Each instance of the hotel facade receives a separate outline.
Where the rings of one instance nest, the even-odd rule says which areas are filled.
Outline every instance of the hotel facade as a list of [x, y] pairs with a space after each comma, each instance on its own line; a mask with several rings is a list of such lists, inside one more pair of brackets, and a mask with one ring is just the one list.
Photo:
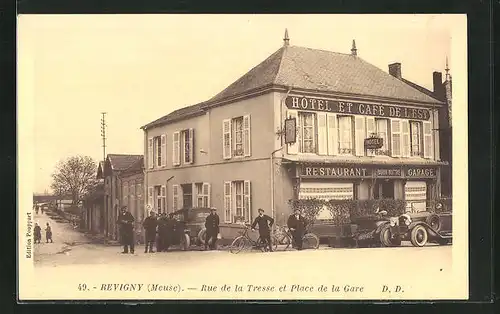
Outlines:
[[[439, 140], [439, 110], [445, 104], [358, 57], [354, 41], [350, 55], [289, 45], [287, 33], [282, 47], [223, 91], [207, 101], [177, 110], [142, 127], [144, 133], [145, 203], [158, 212], [172, 212], [184, 207], [216, 207], [223, 223], [233, 223], [237, 220], [251, 221], [257, 214], [258, 208], [262, 208], [282, 225], [290, 212], [289, 199], [313, 198], [328, 199], [359, 199], [388, 198], [406, 200], [413, 211], [424, 210], [429, 201], [440, 197], [440, 171], [447, 163], [440, 161]], [[285, 144], [284, 123], [296, 119], [295, 144]], [[381, 148], [366, 150], [365, 142], [374, 138], [381, 140]], [[328, 219], [329, 213], [322, 212], [319, 219]]]

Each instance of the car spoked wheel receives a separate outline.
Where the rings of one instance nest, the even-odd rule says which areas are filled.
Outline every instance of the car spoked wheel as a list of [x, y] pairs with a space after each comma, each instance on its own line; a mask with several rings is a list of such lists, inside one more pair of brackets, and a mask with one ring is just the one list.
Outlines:
[[389, 247], [400, 246], [401, 244], [401, 239], [399, 236], [393, 237], [391, 233], [390, 227], [386, 226], [380, 231], [380, 241], [383, 247]]
[[428, 239], [428, 233], [425, 227], [421, 225], [417, 225], [419, 226], [414, 227], [411, 232], [410, 238], [412, 245], [418, 247], [422, 247], [427, 243]]

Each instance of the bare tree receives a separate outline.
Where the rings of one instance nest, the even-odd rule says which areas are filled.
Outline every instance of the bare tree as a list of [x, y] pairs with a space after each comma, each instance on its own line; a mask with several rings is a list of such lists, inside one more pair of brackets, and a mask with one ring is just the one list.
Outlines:
[[73, 205], [76, 205], [97, 183], [96, 177], [97, 165], [95, 161], [90, 156], [74, 156], [61, 161], [59, 161], [52, 176], [52, 182], [51, 187], [57, 195], [70, 194], [72, 198]]

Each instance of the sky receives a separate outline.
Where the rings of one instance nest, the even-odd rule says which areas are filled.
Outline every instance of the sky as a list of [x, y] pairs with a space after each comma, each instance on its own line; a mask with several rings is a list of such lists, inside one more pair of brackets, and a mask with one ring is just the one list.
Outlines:
[[352, 39], [356, 40], [358, 56], [387, 72], [389, 63], [401, 62], [403, 77], [432, 90], [432, 71], [444, 72], [446, 57], [449, 57], [449, 67], [453, 75], [451, 52], [452, 30], [457, 24], [459, 16], [447, 15], [53, 15], [20, 15], [18, 21], [18, 108], [28, 113], [17, 123], [31, 122], [20, 140], [29, 141], [33, 157], [29, 159], [33, 164], [33, 188], [36, 193], [50, 192], [51, 174], [58, 161], [74, 155], [87, 155], [98, 161], [103, 157], [101, 134], [101, 112], [107, 112], [107, 153], [143, 154], [143, 133], [140, 127], [176, 109], [210, 99], [282, 46], [284, 31], [288, 29], [291, 45], [350, 53]]

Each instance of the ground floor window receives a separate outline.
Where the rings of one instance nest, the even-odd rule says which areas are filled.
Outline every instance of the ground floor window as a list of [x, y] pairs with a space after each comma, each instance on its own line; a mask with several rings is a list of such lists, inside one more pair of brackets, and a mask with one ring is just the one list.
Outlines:
[[414, 212], [418, 212], [425, 211], [427, 203], [426, 204], [427, 196], [427, 183], [424, 181], [407, 181], [405, 185], [404, 192], [405, 199], [407, 204], [407, 211]]
[[211, 206], [210, 193], [211, 195], [211, 185], [206, 182], [202, 182], [198, 183], [174, 184], [172, 187], [172, 206], [173, 212], [182, 208], [187, 208], [202, 207], [207, 208]]
[[224, 182], [224, 221], [230, 223], [241, 221], [245, 222], [250, 223], [252, 218], [251, 211], [251, 185], [249, 180], [240, 180], [236, 181], [228, 181]]
[[373, 193], [373, 198], [376, 199], [393, 199], [395, 198], [394, 181], [392, 180], [378, 179], [374, 186]]
[[[301, 182], [299, 190], [299, 199], [320, 199], [328, 201], [329, 200], [347, 200], [355, 198], [355, 184], [351, 182]], [[332, 219], [331, 213], [329, 209], [326, 207], [319, 211], [317, 218], [319, 220], [327, 220]]]

